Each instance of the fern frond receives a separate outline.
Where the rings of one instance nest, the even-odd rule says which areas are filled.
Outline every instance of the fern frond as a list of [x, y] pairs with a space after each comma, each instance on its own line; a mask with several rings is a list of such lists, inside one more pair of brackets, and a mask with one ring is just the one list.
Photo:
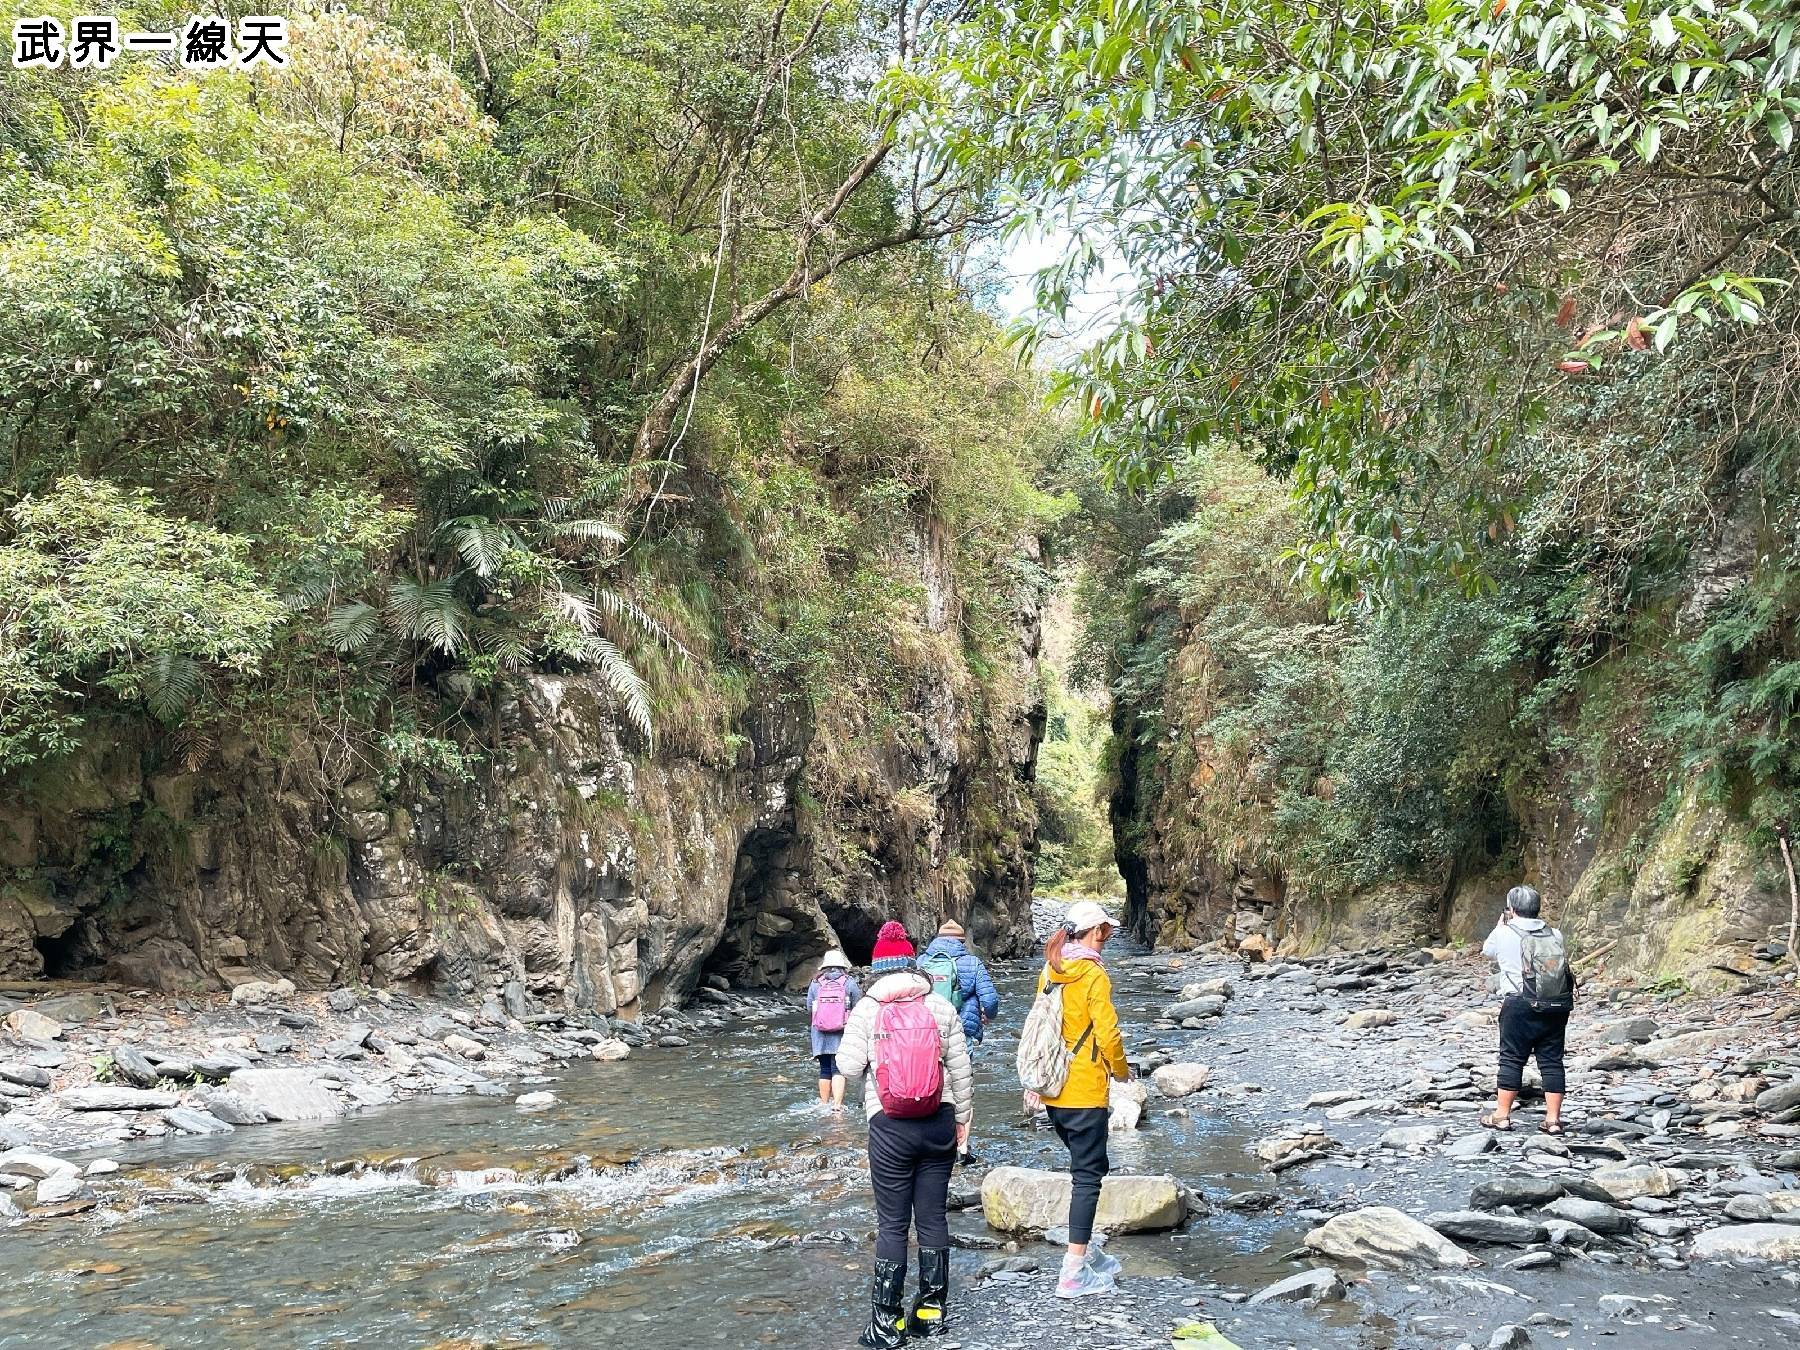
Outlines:
[[602, 636], [592, 635], [584, 644], [586, 658], [596, 667], [606, 687], [614, 693], [626, 718], [654, 746], [654, 732], [649, 691], [644, 681], [630, 661], [615, 645]]
[[366, 647], [379, 631], [379, 613], [372, 605], [356, 600], [337, 607], [326, 616], [322, 627], [326, 637], [339, 655], [346, 655]]
[[153, 654], [147, 659], [143, 688], [145, 701], [152, 714], [163, 722], [172, 722], [188, 709], [198, 695], [201, 685], [201, 672], [196, 662], [187, 655], [164, 651]]
[[691, 655], [664, 623], [651, 614], [625, 593], [614, 588], [595, 586], [593, 607], [604, 616], [651, 637], [664, 647], [685, 657]]
[[627, 541], [627, 534], [606, 521], [594, 518], [584, 518], [570, 521], [551, 522], [549, 528], [552, 534], [562, 537], [573, 537], [592, 542], [602, 542], [623, 546]]
[[596, 622], [596, 608], [582, 596], [567, 590], [552, 590], [545, 593], [548, 606], [557, 617], [573, 625], [584, 634], [593, 634]]

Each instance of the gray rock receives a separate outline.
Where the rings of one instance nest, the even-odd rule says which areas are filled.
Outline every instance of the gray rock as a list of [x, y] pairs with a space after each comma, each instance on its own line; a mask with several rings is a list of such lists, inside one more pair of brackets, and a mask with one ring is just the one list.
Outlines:
[[1388, 1130], [1381, 1137], [1378, 1145], [1382, 1148], [1397, 1151], [1419, 1150], [1432, 1146], [1442, 1141], [1448, 1133], [1448, 1127], [1440, 1125], [1399, 1126]]
[[458, 1025], [447, 1017], [440, 1015], [431, 1015], [421, 1020], [417, 1029], [419, 1037], [433, 1041], [440, 1041], [457, 1032]]
[[4, 1021], [6, 1029], [27, 1040], [53, 1041], [63, 1037], [63, 1028], [61, 1024], [29, 1008], [21, 1008], [7, 1015]]
[[1665, 1197], [1674, 1194], [1679, 1185], [1679, 1178], [1667, 1169], [1652, 1163], [1639, 1165], [1603, 1167], [1591, 1174], [1590, 1180], [1609, 1195], [1613, 1201], [1627, 1201], [1640, 1196]]
[[521, 1022], [529, 1013], [526, 993], [522, 983], [517, 980], [509, 980], [502, 989], [502, 999], [506, 1015]]
[[241, 1094], [227, 1087], [204, 1087], [195, 1094], [211, 1115], [232, 1126], [248, 1126], [268, 1123], [269, 1117], [265, 1112]]
[[1190, 1018], [1207, 1019], [1219, 1016], [1224, 1012], [1228, 1000], [1214, 994], [1171, 1004], [1162, 1015], [1169, 1020], [1179, 1022]]
[[1546, 1214], [1580, 1225], [1597, 1234], [1622, 1234], [1630, 1231], [1634, 1222], [1629, 1214], [1611, 1205], [1570, 1196], [1565, 1196], [1543, 1207]]
[[1492, 1132], [1482, 1131], [1472, 1134], [1463, 1136], [1445, 1145], [1442, 1151], [1444, 1155], [1459, 1161], [1467, 1161], [1476, 1159], [1492, 1151], [1497, 1146]]
[[72, 1172], [57, 1174], [38, 1182], [33, 1207], [60, 1203], [74, 1197], [81, 1191], [84, 1183], [79, 1173]]
[[1766, 1115], [1776, 1115], [1800, 1105], [1800, 1077], [1789, 1082], [1769, 1088], [1757, 1095], [1755, 1105], [1757, 1112]]
[[76, 992], [43, 999], [32, 1005], [33, 1010], [43, 1016], [66, 1025], [80, 1025], [109, 1015], [110, 1011], [104, 996], [91, 992]]
[[334, 1119], [342, 1115], [343, 1109], [338, 1099], [310, 1074], [297, 1069], [244, 1069], [231, 1074], [229, 1087], [270, 1120], [279, 1121]]
[[0, 1174], [39, 1179], [66, 1173], [78, 1173], [80, 1169], [73, 1163], [54, 1155], [33, 1152], [24, 1148], [10, 1148], [0, 1155]]
[[1502, 1208], [1514, 1208], [1541, 1207], [1563, 1196], [1566, 1192], [1560, 1182], [1530, 1176], [1514, 1175], [1493, 1178], [1478, 1185], [1471, 1192], [1469, 1203], [1472, 1209], [1491, 1211]]
[[1376, 1205], [1336, 1216], [1305, 1236], [1305, 1245], [1329, 1257], [1374, 1266], [1400, 1267], [1410, 1264], [1429, 1264], [1447, 1268], [1463, 1268], [1477, 1264], [1474, 1258], [1434, 1230], [1396, 1209]]
[[113, 1047], [111, 1053], [114, 1068], [118, 1075], [128, 1083], [141, 1088], [154, 1088], [160, 1080], [160, 1074], [142, 1052], [132, 1046], [122, 1044]]
[[183, 1133], [193, 1135], [214, 1135], [231, 1133], [235, 1130], [232, 1125], [207, 1112], [187, 1107], [177, 1107], [163, 1113], [163, 1120], [171, 1127]]
[[1777, 1223], [1756, 1223], [1715, 1228], [1700, 1235], [1690, 1247], [1689, 1254], [1692, 1260], [1713, 1262], [1746, 1261], [1789, 1263], [1800, 1261], [1800, 1225]]
[[52, 1076], [49, 1071], [33, 1065], [12, 1063], [0, 1063], [0, 1081], [16, 1084], [24, 1087], [36, 1089], [48, 1088], [52, 1082]]
[[83, 1112], [106, 1111], [135, 1111], [172, 1108], [178, 1104], [178, 1096], [172, 1092], [146, 1090], [107, 1084], [93, 1084], [69, 1089], [61, 1094], [58, 1100], [69, 1109]]
[[1528, 1245], [1545, 1241], [1548, 1235], [1543, 1225], [1527, 1219], [1475, 1210], [1428, 1213], [1423, 1219], [1427, 1225], [1448, 1237], [1463, 1241], [1501, 1245]]
[[327, 1006], [331, 1011], [341, 1014], [350, 1012], [357, 1006], [358, 1000], [356, 993], [351, 989], [339, 987], [330, 990], [326, 998]]
[[1527, 1350], [1533, 1343], [1528, 1331], [1524, 1327], [1514, 1324], [1508, 1324], [1500, 1327], [1494, 1331], [1488, 1343], [1488, 1350]]
[[1347, 1288], [1334, 1270], [1320, 1266], [1286, 1278], [1265, 1287], [1247, 1300], [1248, 1306], [1258, 1306], [1272, 1302], [1295, 1302], [1308, 1307], [1327, 1300], [1340, 1300], [1346, 1296]]
[[1654, 1019], [1647, 1017], [1633, 1017], [1601, 1024], [1594, 1029], [1595, 1038], [1602, 1044], [1641, 1044], [1649, 1041], [1657, 1035], [1660, 1026]]

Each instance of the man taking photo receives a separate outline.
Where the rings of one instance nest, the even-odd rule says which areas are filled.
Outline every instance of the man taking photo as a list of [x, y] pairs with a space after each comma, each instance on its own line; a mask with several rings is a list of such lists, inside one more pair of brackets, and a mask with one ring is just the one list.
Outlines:
[[1534, 888], [1522, 884], [1508, 891], [1504, 913], [1482, 949], [1498, 966], [1497, 984], [1504, 996], [1499, 1019], [1500, 1040], [1496, 1108], [1481, 1117], [1481, 1125], [1498, 1130], [1510, 1130], [1510, 1114], [1520, 1093], [1525, 1060], [1535, 1055], [1544, 1087], [1546, 1110], [1543, 1133], [1562, 1135], [1561, 1115], [1565, 1089], [1564, 1046], [1567, 1023], [1572, 1010], [1574, 986], [1564, 935], [1541, 919], [1541, 897]]

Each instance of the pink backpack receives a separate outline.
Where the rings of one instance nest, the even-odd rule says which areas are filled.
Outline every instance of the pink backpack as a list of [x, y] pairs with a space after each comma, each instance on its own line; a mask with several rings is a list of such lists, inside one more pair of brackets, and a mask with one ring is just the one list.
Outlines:
[[941, 1032], [922, 992], [883, 1002], [878, 1010], [874, 1035], [876, 1049], [876, 1084], [881, 1110], [892, 1119], [913, 1119], [933, 1116], [942, 1104]]
[[834, 978], [820, 977], [814, 997], [811, 1015], [811, 1025], [813, 1029], [826, 1033], [841, 1033], [846, 1026], [848, 1011], [847, 977]]

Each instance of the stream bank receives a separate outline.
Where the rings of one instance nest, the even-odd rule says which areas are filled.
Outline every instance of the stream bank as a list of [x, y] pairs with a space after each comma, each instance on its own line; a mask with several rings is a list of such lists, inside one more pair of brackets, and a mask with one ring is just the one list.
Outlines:
[[[1789, 1345], [1800, 1303], [1794, 1261], [1761, 1267], [1696, 1261], [1692, 1244], [1708, 1231], [1772, 1226], [1751, 1216], [1795, 1189], [1799, 1129], [1779, 1095], [1800, 1083], [1790, 1005], [1751, 998], [1708, 1004], [1590, 996], [1577, 1019], [1570, 1135], [1561, 1141], [1475, 1129], [1494, 1037], [1478, 962], [1402, 952], [1264, 966], [1119, 950], [1112, 962], [1130, 1050], [1147, 1071], [1163, 1060], [1205, 1063], [1210, 1081], [1183, 1099], [1153, 1093], [1142, 1128], [1114, 1140], [1118, 1170], [1171, 1173], [1201, 1196], [1203, 1212], [1181, 1231], [1116, 1238], [1127, 1271], [1120, 1299], [1068, 1307], [1049, 1298], [1055, 1250], [990, 1232], [975, 1205], [978, 1174], [958, 1173], [954, 1269], [962, 1347], [1166, 1346], [1173, 1326], [1203, 1317], [1242, 1346], [1443, 1350], [1518, 1326], [1534, 1345], [1685, 1346], [1708, 1334], [1748, 1347]], [[330, 1119], [242, 1127], [229, 1134], [132, 1137], [161, 1111], [65, 1113], [90, 1134], [57, 1146], [82, 1169], [103, 1156], [119, 1168], [81, 1181], [95, 1203], [84, 1212], [11, 1222], [0, 1257], [9, 1345], [570, 1345], [622, 1335], [645, 1347], [811, 1341], [848, 1346], [863, 1314], [870, 1217], [857, 1115], [821, 1116], [813, 1103], [801, 1012], [790, 998], [714, 991], [690, 1011], [645, 1027], [455, 1023], [485, 1040], [484, 1057], [458, 1065], [488, 1085], [433, 1093], [395, 1073], [397, 1102]], [[1522, 1246], [1455, 1239], [1480, 1268], [1337, 1269], [1344, 1295], [1313, 1306], [1244, 1301], [1285, 1277], [1328, 1264], [1303, 1244], [1330, 1216], [1378, 1205], [1423, 1218], [1465, 1211], [1478, 1187], [1527, 1179], [1578, 1190], [1631, 1162], [1665, 1175], [1617, 1209], [1620, 1229], [1582, 1246], [1524, 1231]], [[365, 1085], [394, 1070], [381, 1049], [334, 1061], [326, 1050], [362, 1024], [391, 1045], [448, 1012], [425, 1002], [279, 994], [270, 1005], [207, 1008], [178, 1035], [174, 1008], [141, 998], [111, 1020], [67, 1024], [52, 1088], [0, 1120], [61, 1126], [57, 1099], [105, 1044], [172, 1042], [195, 1056], [234, 1027], [304, 1015], [294, 1049], [262, 1060]], [[976, 1149], [985, 1164], [1058, 1165], [1055, 1138], [1019, 1118], [1010, 1054], [1032, 967], [1003, 966], [1004, 1019], [978, 1055]], [[1224, 979], [1232, 993], [1178, 1023], [1156, 1023], [1189, 984]], [[1271, 1171], [1256, 1152], [1322, 1134]], [[637, 1042], [625, 1060], [591, 1058], [615, 1034]], [[1537, 1205], [1519, 1201], [1514, 1218], [1547, 1230]]]

